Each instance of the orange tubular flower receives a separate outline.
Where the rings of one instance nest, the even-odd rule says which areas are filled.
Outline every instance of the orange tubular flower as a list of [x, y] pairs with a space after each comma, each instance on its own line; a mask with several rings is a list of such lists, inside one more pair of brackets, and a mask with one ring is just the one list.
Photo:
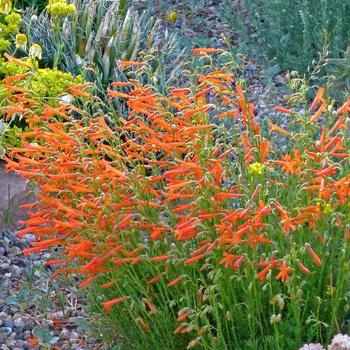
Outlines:
[[163, 276], [163, 274], [160, 274], [156, 276], [149, 280], [146, 281], [147, 285], [151, 285], [157, 283]]
[[324, 101], [323, 97], [325, 90], [323, 87], [320, 87], [310, 107], [311, 110], [315, 109], [315, 108], [319, 103]]
[[191, 264], [200, 260], [201, 259], [205, 258], [207, 255], [207, 253], [202, 253], [204, 254], [200, 254], [186, 260], [185, 260], [184, 264], [187, 265]]
[[157, 312], [155, 307], [151, 304], [149, 300], [145, 299], [144, 302], [150, 311], [150, 313], [156, 314], [155, 313]]
[[287, 235], [290, 231], [294, 231], [296, 230], [296, 226], [294, 224], [294, 219], [290, 217], [286, 214], [282, 214], [281, 216], [282, 220], [281, 221], [283, 230]]
[[272, 108], [276, 111], [282, 113], [291, 114], [294, 112], [291, 110], [283, 107], [275, 106], [277, 107]]
[[340, 115], [344, 113], [349, 113], [350, 105], [350, 99], [349, 99], [336, 111], [337, 115]]
[[125, 61], [119, 60], [118, 62], [119, 68], [123, 70], [129, 67], [133, 67], [137, 66], [142, 65], [142, 62], [134, 61]]
[[265, 163], [267, 155], [270, 151], [270, 141], [266, 140], [263, 140], [260, 144], [260, 161], [262, 164]]
[[274, 267], [270, 264], [268, 265], [261, 271], [257, 274], [256, 273], [256, 278], [260, 280], [261, 282], [265, 282], [266, 281], [266, 277], [267, 273]]
[[137, 322], [145, 333], [147, 333], [149, 331], [149, 327], [147, 323], [140, 317], [137, 317], [136, 320]]
[[[298, 273], [293, 283], [298, 284], [314, 267], [317, 274], [322, 261], [305, 241], [315, 242], [315, 251], [322, 253], [330, 238], [326, 224], [332, 225], [332, 234], [340, 245], [350, 238], [347, 212], [350, 195], [349, 161], [347, 132], [350, 102], [346, 102], [336, 113], [330, 111], [327, 123], [320, 122], [321, 116], [331, 110], [321, 88], [307, 114], [315, 124], [303, 131], [302, 115], [287, 108], [275, 106], [275, 111], [289, 115], [291, 124], [283, 128], [270, 122], [256, 120], [253, 103], [249, 101], [243, 88], [225, 68], [208, 74], [212, 62], [205, 55], [220, 54], [223, 50], [200, 48], [193, 50], [204, 64], [202, 73], [191, 79], [189, 88], [171, 89], [164, 93], [136, 81], [112, 83], [109, 92], [108, 112], [102, 117], [101, 99], [90, 95], [83, 84], [68, 89], [78, 100], [56, 107], [32, 98], [21, 82], [27, 75], [5, 78], [6, 106], [1, 108], [4, 118], [24, 118], [30, 129], [18, 135], [21, 146], [9, 148], [6, 155], [7, 170], [16, 172], [36, 185], [35, 202], [24, 206], [29, 213], [17, 235], [34, 234], [36, 241], [23, 252], [28, 254], [60, 247], [60, 259], [50, 259], [45, 265], [56, 267], [51, 279], [60, 275], [79, 274], [81, 286], [96, 286], [98, 294], [105, 297], [101, 307], [106, 313], [127, 309], [137, 332], [150, 332], [151, 322], [158, 325], [163, 314], [173, 315], [180, 348], [197, 336], [199, 346], [213, 345], [209, 334], [220, 322], [213, 313], [208, 322], [196, 322], [202, 311], [213, 304], [206, 274], [216, 270], [219, 285], [228, 275], [247, 276], [246, 271], [253, 268], [249, 276], [264, 283], [268, 280], [283, 290], [283, 283], [291, 281], [295, 269]], [[183, 309], [175, 315], [171, 305], [161, 305], [161, 294], [180, 297], [190, 284], [196, 289], [188, 304], [176, 299], [175, 306]], [[134, 61], [119, 61], [119, 69], [142, 69], [142, 63]], [[127, 292], [136, 285], [140, 285], [138, 305], [130, 311], [129, 299], [138, 291]], [[228, 311], [226, 317], [233, 328], [237, 318]], [[224, 306], [225, 312], [232, 303], [230, 292]], [[251, 282], [243, 278], [244, 285], [236, 287], [243, 290]], [[279, 148], [281, 137], [285, 139], [285, 147]], [[171, 308], [166, 313], [159, 306]], [[310, 257], [301, 254], [305, 248]], [[294, 147], [294, 131], [298, 143]], [[266, 125], [271, 136], [266, 137]], [[234, 348], [236, 340], [232, 338], [231, 344]], [[221, 125], [210, 124], [214, 120]], [[132, 275], [133, 281], [125, 281]]]
[[46, 266], [50, 266], [60, 264], [66, 261], [65, 259], [53, 259], [55, 260], [50, 260], [45, 262], [44, 265]]
[[111, 281], [106, 283], [105, 283], [99, 286], [99, 288], [104, 289], [108, 288], [112, 286], [116, 283], [115, 281]]
[[179, 314], [179, 315], [176, 320], [176, 321], [180, 322], [187, 318], [188, 316], [192, 314], [192, 312], [190, 311], [184, 311], [180, 313]]
[[186, 275], [182, 275], [178, 277], [171, 281], [167, 284], [167, 287], [172, 287], [182, 280], [185, 276]]
[[315, 114], [311, 116], [310, 122], [315, 123], [319, 118], [326, 110], [327, 106], [328, 105], [326, 99], [325, 101], [324, 99], [322, 104]]
[[236, 271], [240, 266], [244, 259], [244, 256], [238, 256], [225, 253], [225, 258], [220, 261], [220, 264], [224, 265], [225, 267], [229, 267]]
[[345, 241], [348, 241], [350, 237], [350, 229], [348, 228], [346, 228], [344, 232], [344, 237]]
[[164, 256], [160, 256], [152, 257], [150, 260], [154, 262], [161, 262], [165, 261], [169, 259], [170, 255], [162, 255]]
[[[9, 54], [5, 52], [4, 54], [3, 54], [6, 59], [10, 62], [14, 62], [18, 65], [22, 66], [29, 69], [32, 69], [31, 65], [21, 60], [9, 55]], [[17, 75], [11, 78], [21, 79], [23, 78], [17, 78], [22, 76], [22, 73], [21, 75]], [[8, 80], [4, 83], [9, 83], [9, 80]]]
[[240, 108], [242, 112], [242, 116], [243, 120], [242, 119], [244, 126], [247, 122], [247, 116], [248, 116], [247, 112], [247, 108], [246, 101], [244, 95], [244, 93], [242, 88], [238, 83], [236, 86], [236, 90], [239, 98], [238, 103]]
[[308, 249], [311, 256], [317, 265], [321, 266], [322, 264], [321, 260], [320, 259], [314, 251], [312, 247], [310, 246], [309, 245]]
[[222, 49], [208, 48], [197, 48], [192, 50], [194, 54], [202, 55], [209, 54], [222, 53], [223, 51]]
[[284, 259], [280, 267], [280, 272], [277, 274], [276, 279], [279, 280], [279, 279], [283, 282], [285, 282], [289, 277], [289, 273], [293, 271], [293, 269], [292, 268], [288, 268], [286, 264], [287, 264], [285, 260]]
[[121, 297], [108, 301], [102, 303], [103, 307], [103, 310], [107, 313], [109, 313], [112, 306], [120, 303], [128, 299], [128, 297]]
[[89, 285], [90, 284], [94, 281], [96, 280], [97, 276], [93, 276], [91, 277], [90, 277], [86, 279], [80, 284], [80, 288], [82, 289]]
[[282, 128], [274, 124], [269, 120], [268, 123], [270, 131], [269, 130], [270, 134], [275, 131], [275, 132], [280, 133], [287, 136], [290, 136], [289, 132]]
[[238, 256], [233, 254], [225, 253], [224, 254], [224, 258], [220, 260], [219, 264], [223, 265], [227, 268], [228, 267], [233, 268], [233, 266], [235, 262], [238, 258]]
[[305, 274], [309, 274], [310, 272], [310, 270], [298, 260], [297, 264], [300, 270]]

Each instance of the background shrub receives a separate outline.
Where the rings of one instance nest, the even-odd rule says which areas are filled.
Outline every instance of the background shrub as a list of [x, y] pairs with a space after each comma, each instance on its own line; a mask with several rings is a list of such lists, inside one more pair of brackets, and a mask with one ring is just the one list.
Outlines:
[[243, 42], [247, 43], [251, 53], [260, 57], [266, 56], [270, 60], [274, 60], [281, 70], [290, 69], [305, 73], [313, 60], [318, 58], [318, 54], [323, 51], [323, 46], [328, 46], [330, 57], [339, 57], [349, 44], [350, 40], [350, 34], [348, 27], [350, 20], [350, 1], [336, 0], [295, 0], [291, 1], [279, 0], [246, 0], [236, 1], [224, 0], [221, 8], [224, 17], [241, 38]]
[[41, 12], [46, 6], [48, 2], [47, 0], [19, 0], [15, 1], [15, 7], [19, 9], [25, 9], [29, 7], [32, 7], [37, 9]]

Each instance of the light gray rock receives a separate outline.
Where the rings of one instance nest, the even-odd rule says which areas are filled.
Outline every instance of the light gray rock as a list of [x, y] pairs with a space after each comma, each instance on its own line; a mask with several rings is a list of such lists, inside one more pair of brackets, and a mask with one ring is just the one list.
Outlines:
[[10, 264], [6, 263], [2, 263], [1, 265], [0, 263], [0, 271], [1, 273], [5, 273], [10, 271]]
[[15, 277], [19, 277], [22, 273], [23, 272], [23, 268], [16, 266], [18, 265], [15, 265], [11, 266], [11, 272]]
[[71, 333], [68, 329], [64, 329], [60, 332], [59, 337], [60, 339], [65, 340], [69, 340], [71, 337]]
[[18, 318], [13, 321], [14, 327], [16, 330], [21, 331], [24, 329], [25, 325], [25, 323], [21, 317], [19, 318]]
[[9, 256], [14, 255], [12, 256], [20, 255], [22, 254], [22, 250], [18, 247], [16, 246], [12, 246], [14, 247], [10, 247], [8, 250], [8, 254]]
[[36, 240], [34, 235], [32, 234], [26, 234], [24, 237], [25, 241], [28, 243], [34, 242]]

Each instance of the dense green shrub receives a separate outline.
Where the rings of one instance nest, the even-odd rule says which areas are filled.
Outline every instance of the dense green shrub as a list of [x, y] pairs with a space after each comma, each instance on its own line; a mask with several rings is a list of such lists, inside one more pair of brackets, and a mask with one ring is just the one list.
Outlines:
[[282, 0], [244, 0], [236, 1], [224, 0], [221, 7], [223, 18], [232, 25], [232, 29], [236, 31], [243, 41], [248, 43], [249, 48], [252, 53], [261, 57], [266, 56], [269, 60], [274, 59], [281, 70], [290, 69], [306, 72], [313, 60], [318, 58], [318, 54], [323, 51], [324, 46], [328, 46], [330, 57], [338, 57], [346, 48], [350, 40], [349, 24], [350, 20], [350, 2], [342, 0], [292, 0], [288, 1]]
[[32, 7], [36, 8], [40, 11], [42, 11], [44, 9], [48, 2], [47, 0], [18, 0], [16, 1], [15, 2], [15, 7], [18, 8], [26, 9], [28, 7]]

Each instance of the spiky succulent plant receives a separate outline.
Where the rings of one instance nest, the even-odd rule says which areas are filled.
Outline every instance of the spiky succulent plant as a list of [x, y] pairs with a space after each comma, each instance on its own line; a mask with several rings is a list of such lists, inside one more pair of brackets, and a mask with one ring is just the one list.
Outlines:
[[83, 70], [87, 79], [95, 81], [99, 87], [107, 86], [111, 82], [119, 79], [123, 74], [118, 65], [118, 60], [137, 60], [148, 64], [147, 72], [141, 69], [140, 73], [145, 81], [163, 90], [167, 84], [174, 83], [179, 76], [186, 55], [185, 50], [181, 48], [175, 35], [164, 31], [160, 21], [152, 18], [147, 11], [139, 12], [132, 8], [128, 0], [106, 0], [72, 0], [77, 10], [76, 16], [61, 19], [59, 31], [52, 25], [55, 19], [46, 13], [39, 14], [39, 18], [35, 17], [31, 11], [27, 11], [24, 20], [29, 40], [39, 43], [43, 48], [44, 53], [43, 62], [50, 67], [58, 57], [57, 66], [61, 69], [76, 73]]

